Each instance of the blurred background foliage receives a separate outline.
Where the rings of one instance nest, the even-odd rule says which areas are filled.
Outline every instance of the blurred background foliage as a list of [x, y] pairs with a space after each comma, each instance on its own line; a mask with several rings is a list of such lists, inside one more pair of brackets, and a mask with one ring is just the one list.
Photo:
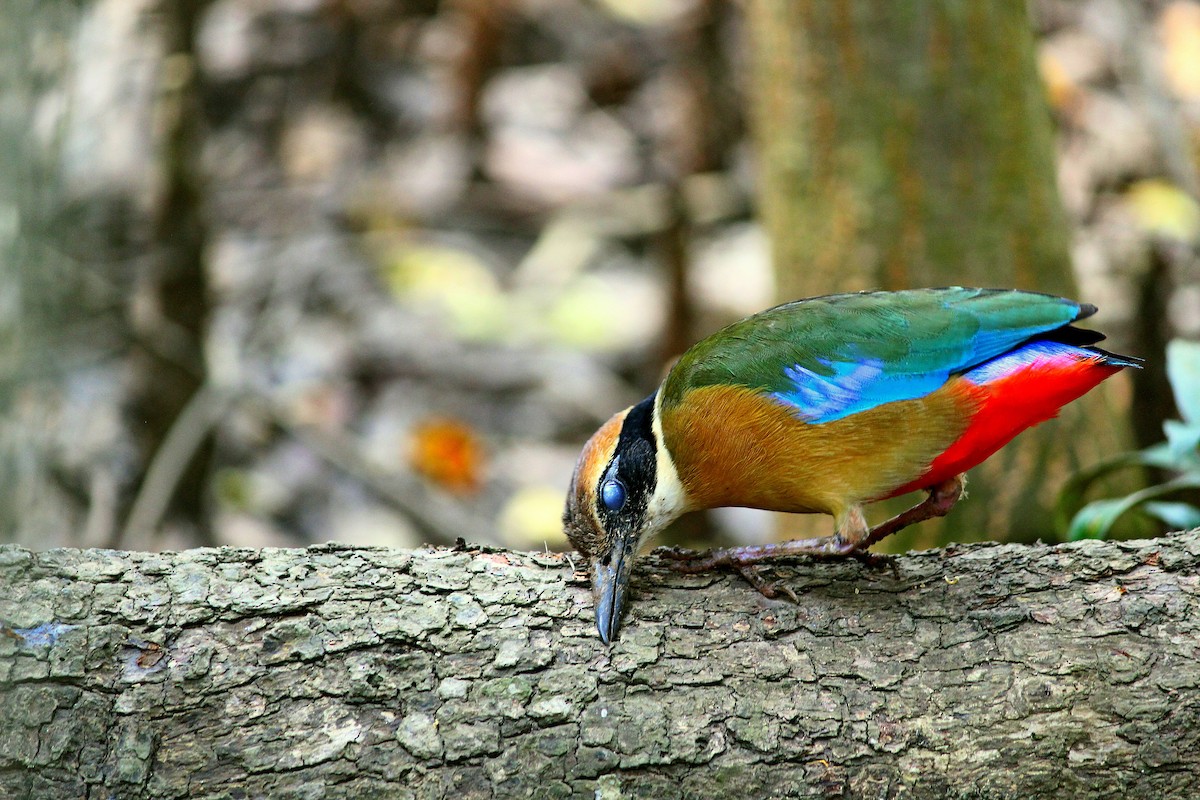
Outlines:
[[[1175, 496], [1188, 495], [1194, 498], [1200, 486], [1200, 341], [1175, 340], [1167, 344], [1166, 369], [1181, 419], [1164, 421], [1164, 441], [1140, 450], [1111, 456], [1074, 474], [1062, 489], [1057, 508], [1059, 529], [1066, 530], [1069, 539], [1104, 538], [1128, 515], [1141, 518], [1143, 529], [1153, 531], [1165, 526], [1173, 530], [1200, 528], [1200, 505]], [[1121, 497], [1097, 499], [1083, 505], [1082, 501], [1093, 483], [1112, 472], [1136, 467], [1149, 468], [1167, 479]]]
[[[794, 99], [831, 142], [853, 141], [877, 116], [846, 100], [858, 89], [850, 79], [782, 81], [762, 68], [771, 35], [800, 31], [811, 37], [804, 51], [859, 65], [892, 64], [900, 82], [912, 74], [864, 5], [846, 18], [809, 13], [771, 23], [782, 7], [820, 11], [822, 4], [713, 0], [0, 0], [0, 542], [161, 549], [209, 544], [296, 545], [325, 541], [403, 546], [468, 541], [560, 550], [562, 497], [580, 445], [602, 420], [652, 390], [672, 356], [718, 326], [798, 294], [920, 280], [925, 257], [901, 224], [893, 252], [870, 237], [895, 219], [864, 223], [874, 205], [850, 191], [876, 172], [858, 149], [841, 148], [829, 168], [802, 161], [822, 152], [785, 124]], [[1067, 429], [1049, 422], [1045, 441], [1101, 442], [1070, 468], [1162, 439], [1162, 421], [1179, 417], [1165, 376], [1164, 343], [1200, 337], [1200, 3], [1189, 0], [1036, 0], [1006, 23], [1029, 33], [1027, 67], [974, 46], [939, 61], [984, 33], [965, 0], [941, 0], [951, 38], [914, 53], [942, 69], [928, 101], [888, 112], [883, 130], [937, 137], [943, 96], [981, 101], [1003, 145], [1019, 132], [975, 84], [1019, 88], [1034, 155], [1003, 168], [1044, 181], [1058, 197], [1028, 220], [1048, 231], [1055, 273], [990, 271], [973, 234], [960, 237], [965, 282], [1063, 289], [1097, 305], [1112, 349], [1146, 357], [1148, 368]], [[997, 513], [985, 521], [966, 515], [900, 546], [986, 538], [1056, 538], [1049, 502], [1067, 476], [1015, 460], [1009, 498], [967, 501]], [[673, 536], [694, 544], [775, 536], [774, 519], [737, 508], [684, 520]], [[889, 137], [887, 170], [929, 179], [928, 161]], [[993, 208], [982, 222], [1008, 224], [1020, 214]], [[921, 5], [896, 4], [918, 31]], [[940, 140], [912, 138], [933, 154]]]

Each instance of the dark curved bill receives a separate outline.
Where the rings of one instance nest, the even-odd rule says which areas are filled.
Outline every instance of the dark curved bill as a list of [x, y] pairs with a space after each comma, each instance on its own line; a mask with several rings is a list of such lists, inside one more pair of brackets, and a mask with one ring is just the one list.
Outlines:
[[608, 644], [617, 638], [626, 601], [627, 591], [634, 559], [625, 546], [619, 543], [615, 546], [607, 565], [597, 561], [592, 563], [592, 579], [597, 629], [602, 642]]

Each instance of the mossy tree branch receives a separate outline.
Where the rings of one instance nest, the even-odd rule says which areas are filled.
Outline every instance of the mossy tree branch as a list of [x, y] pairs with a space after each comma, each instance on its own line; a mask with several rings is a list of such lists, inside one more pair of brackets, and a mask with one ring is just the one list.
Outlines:
[[588, 591], [561, 556], [489, 551], [349, 549], [207, 550], [162, 554], [0, 548], [0, 795], [7, 798], [454, 797], [912, 797], [1186, 797], [1200, 779], [1200, 541], [1200, 531], [1158, 540], [1057, 546], [973, 545], [900, 557], [891, 571], [850, 563], [797, 563], [776, 568], [801, 603], [767, 601], [730, 576], [675, 576], [648, 558], [622, 639], [609, 650], [596, 639]]

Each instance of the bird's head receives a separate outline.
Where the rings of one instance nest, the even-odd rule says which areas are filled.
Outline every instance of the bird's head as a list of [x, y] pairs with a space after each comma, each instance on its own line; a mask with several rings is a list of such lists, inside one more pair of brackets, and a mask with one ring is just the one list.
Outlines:
[[601, 638], [606, 644], [616, 638], [632, 569], [641, 544], [685, 510], [684, 495], [670, 458], [661, 442], [661, 427], [655, 423], [654, 394], [646, 400], [613, 416], [587, 442], [576, 465], [567, 497], [563, 520], [567, 536], [578, 551], [587, 559], [593, 589], [597, 627]]

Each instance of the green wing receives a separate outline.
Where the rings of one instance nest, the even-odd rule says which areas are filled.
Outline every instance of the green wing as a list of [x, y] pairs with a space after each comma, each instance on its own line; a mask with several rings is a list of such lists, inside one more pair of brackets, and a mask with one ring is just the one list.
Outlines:
[[684, 354], [668, 376], [663, 389], [663, 410], [675, 407], [690, 390], [709, 385], [739, 385], [758, 390], [792, 406], [801, 418], [816, 423], [831, 421], [887, 402], [922, 397], [940, 387], [953, 375], [1002, 354], [1036, 336], [1064, 327], [1096, 310], [1061, 297], [1020, 291], [953, 287], [949, 288], [832, 295], [792, 302], [765, 311], [734, 324], [696, 344]]

